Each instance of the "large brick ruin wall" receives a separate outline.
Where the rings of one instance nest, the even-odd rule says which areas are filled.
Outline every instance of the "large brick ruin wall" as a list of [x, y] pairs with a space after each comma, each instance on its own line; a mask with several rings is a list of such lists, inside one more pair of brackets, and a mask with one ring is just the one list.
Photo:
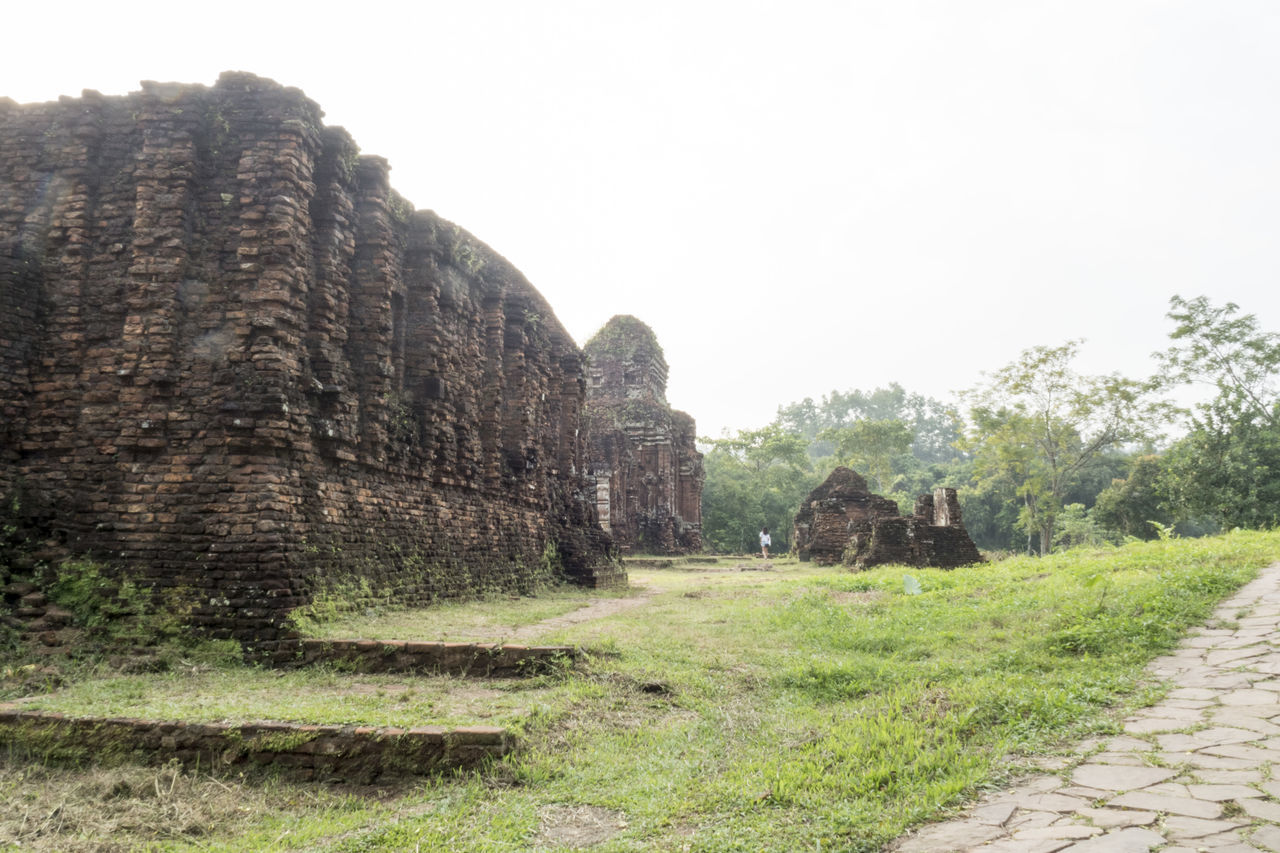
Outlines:
[[94, 554], [187, 601], [193, 622], [215, 634], [268, 645], [288, 633], [280, 619], [326, 584], [354, 581], [405, 602], [489, 590], [526, 590], [562, 571], [587, 584], [618, 580], [608, 537], [596, 522], [593, 484], [584, 478], [583, 356], [537, 291], [503, 257], [430, 211], [416, 211], [389, 187], [386, 161], [362, 155], [344, 129], [323, 126], [321, 110], [300, 92], [246, 74], [227, 73], [212, 87], [149, 83], [124, 98], [97, 95], [24, 106], [0, 99], [0, 493], [61, 552]]
[[621, 315], [613, 317], [583, 348], [588, 360], [587, 412], [590, 472], [596, 481], [596, 502], [601, 523], [623, 550], [656, 554], [679, 554], [701, 552], [701, 494], [705, 477], [701, 455], [697, 450], [694, 418], [670, 407], [665, 398], [668, 367], [651, 327], [632, 316]]
[[792, 541], [800, 559], [824, 565], [842, 564], [862, 568], [891, 563], [922, 567], [952, 568], [981, 562], [983, 558], [964, 527], [955, 489], [941, 488], [917, 498], [912, 515], [902, 517], [895, 502], [870, 492], [863, 477], [842, 465], [806, 498], [794, 520]]

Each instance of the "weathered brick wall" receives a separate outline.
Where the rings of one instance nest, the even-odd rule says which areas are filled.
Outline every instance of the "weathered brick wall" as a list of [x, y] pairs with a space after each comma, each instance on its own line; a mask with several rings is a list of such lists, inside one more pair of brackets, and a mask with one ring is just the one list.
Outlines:
[[634, 317], [621, 315], [613, 317], [584, 347], [588, 362], [587, 421], [589, 438], [589, 469], [596, 481], [596, 501], [601, 522], [621, 548], [666, 555], [701, 551], [701, 493], [705, 478], [701, 455], [696, 449], [696, 430], [693, 417], [670, 408], [665, 397], [668, 366], [651, 328]]
[[354, 577], [403, 600], [427, 600], [491, 589], [526, 590], [563, 568], [585, 584], [617, 580], [608, 538], [596, 524], [580, 426], [585, 391], [581, 354], [538, 292], [504, 259], [454, 225], [410, 205], [389, 188], [387, 163], [359, 153], [344, 130], [322, 126], [320, 109], [300, 92], [245, 74], [227, 73], [212, 87], [148, 83], [127, 98], [84, 97], [37, 105], [0, 104], [0, 491], [25, 493], [23, 513], [44, 515], [44, 527], [70, 552], [92, 552], [186, 598], [193, 621], [216, 635], [269, 644], [282, 637], [281, 616], [326, 583]]

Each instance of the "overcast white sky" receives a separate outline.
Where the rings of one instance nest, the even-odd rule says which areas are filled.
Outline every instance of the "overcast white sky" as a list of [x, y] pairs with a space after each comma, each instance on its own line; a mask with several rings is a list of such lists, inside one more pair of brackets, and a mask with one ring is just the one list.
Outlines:
[[1146, 376], [1172, 325], [1163, 316], [1172, 293], [1234, 301], [1280, 332], [1280, 4], [1272, 0], [1062, 0], [883, 0], [859, 2], [473, 0], [445, 2], [95, 2], [9, 4], [3, 13], [0, 94], [30, 103], [90, 89], [124, 95], [146, 79], [212, 84], [222, 70], [246, 70], [302, 89], [367, 152], [390, 160], [393, 185], [416, 205], [455, 221], [512, 261], [544, 295], [580, 345], [614, 313], [632, 313], [654, 327], [670, 364], [669, 400], [696, 418], [702, 434], [762, 426], [787, 401], [892, 383], [944, 400], [1015, 358], [1026, 347], [1085, 337], [1082, 370]]

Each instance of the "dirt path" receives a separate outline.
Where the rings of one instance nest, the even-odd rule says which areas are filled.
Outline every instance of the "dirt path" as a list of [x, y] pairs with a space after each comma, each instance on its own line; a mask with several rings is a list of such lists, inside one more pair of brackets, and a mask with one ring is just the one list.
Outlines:
[[528, 641], [550, 632], [614, 615], [646, 604], [659, 591], [655, 588], [647, 586], [635, 586], [641, 594], [631, 597], [600, 600], [569, 613], [516, 629], [507, 636], [508, 641]]

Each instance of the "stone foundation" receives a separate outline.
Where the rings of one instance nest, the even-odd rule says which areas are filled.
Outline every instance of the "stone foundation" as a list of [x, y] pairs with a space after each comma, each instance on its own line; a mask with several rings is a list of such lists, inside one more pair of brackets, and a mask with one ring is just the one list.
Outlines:
[[568, 646], [530, 646], [493, 643], [459, 643], [386, 640], [343, 640], [305, 639], [298, 642], [297, 649], [278, 659], [285, 665], [337, 664], [345, 670], [366, 673], [419, 673], [482, 677], [501, 677], [533, 675], [573, 664], [582, 656], [576, 648]]
[[160, 765], [176, 758], [187, 766], [213, 772], [241, 767], [254, 767], [277, 772], [292, 779], [368, 783], [382, 778], [429, 774], [461, 768], [474, 768], [506, 755], [515, 746], [513, 736], [498, 727], [479, 726], [450, 729], [428, 726], [407, 729], [351, 726], [307, 725], [267, 722], [237, 724], [154, 721], [126, 718], [74, 718], [52, 713], [0, 710], [0, 745], [35, 758], [82, 762], [89, 757], [97, 763], [128, 760]]

